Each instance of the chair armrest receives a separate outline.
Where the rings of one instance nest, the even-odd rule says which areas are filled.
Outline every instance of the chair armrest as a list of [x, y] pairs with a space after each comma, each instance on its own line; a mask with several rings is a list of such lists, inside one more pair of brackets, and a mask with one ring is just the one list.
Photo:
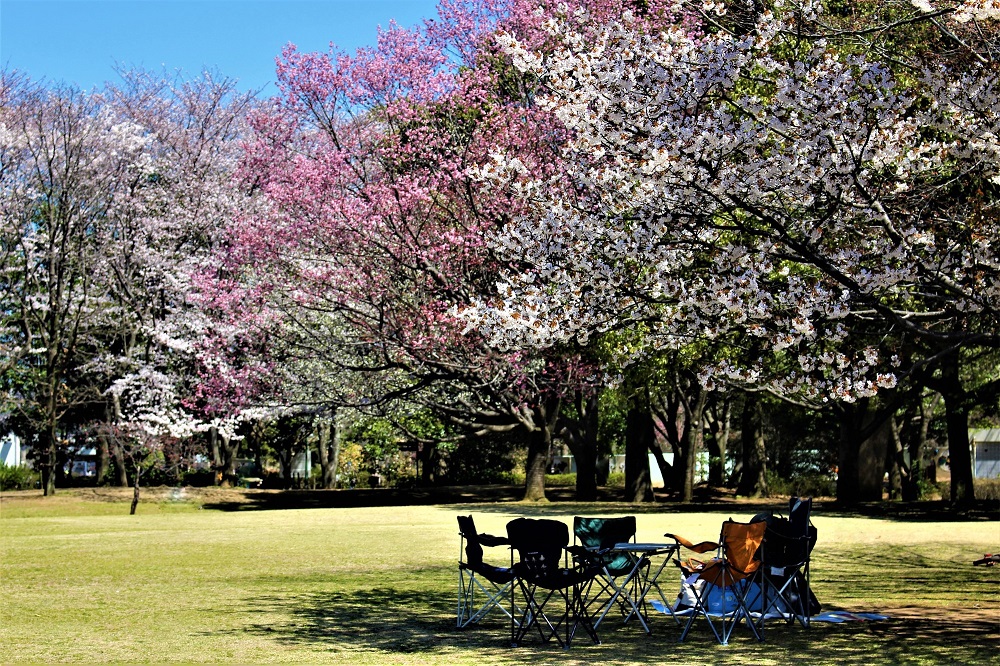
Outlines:
[[703, 541], [696, 544], [680, 536], [669, 533], [666, 533], [664, 536], [672, 539], [682, 546], [699, 554], [708, 552], [719, 549], [721, 545], [716, 542]]
[[583, 559], [594, 560], [598, 560], [601, 556], [606, 554], [612, 550], [611, 548], [590, 549], [578, 544], [565, 547], [565, 550], [572, 555]]
[[479, 534], [477, 538], [483, 546], [491, 547], [509, 545], [510, 543], [507, 538], [488, 534]]
[[594, 549], [590, 549], [578, 544], [567, 546], [563, 549], [572, 556], [576, 568], [594, 568], [603, 569], [604, 563], [601, 557], [611, 550], [610, 548]]

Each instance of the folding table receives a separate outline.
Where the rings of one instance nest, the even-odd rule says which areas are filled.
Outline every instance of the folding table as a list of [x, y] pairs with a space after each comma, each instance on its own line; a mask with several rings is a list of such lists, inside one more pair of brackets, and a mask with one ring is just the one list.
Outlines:
[[[674, 614], [658, 582], [659, 577], [669, 560], [677, 554], [680, 548], [679, 544], [653, 543], [640, 543], [625, 542], [615, 544], [611, 551], [626, 553], [634, 564], [620, 584], [615, 584], [615, 593], [594, 625], [597, 628], [617, 599], [624, 599], [631, 608], [625, 619], [626, 624], [634, 614], [639, 620], [647, 634], [651, 633], [645, 608], [646, 598], [650, 591], [655, 589], [676, 622], [680, 624], [679, 620]], [[661, 558], [658, 568], [653, 566], [653, 560], [657, 557]]]

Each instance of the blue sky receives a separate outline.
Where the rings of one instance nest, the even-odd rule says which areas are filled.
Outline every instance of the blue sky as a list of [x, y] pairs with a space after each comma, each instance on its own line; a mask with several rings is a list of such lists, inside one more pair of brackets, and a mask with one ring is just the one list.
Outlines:
[[241, 88], [274, 95], [274, 59], [289, 41], [305, 51], [325, 51], [330, 41], [349, 51], [375, 42], [377, 26], [387, 27], [391, 19], [408, 28], [436, 14], [436, 0], [0, 0], [0, 67], [26, 72], [32, 79], [70, 83], [87, 90], [117, 79], [114, 69], [116, 63], [195, 76], [205, 67], [217, 69], [221, 74], [239, 79]]

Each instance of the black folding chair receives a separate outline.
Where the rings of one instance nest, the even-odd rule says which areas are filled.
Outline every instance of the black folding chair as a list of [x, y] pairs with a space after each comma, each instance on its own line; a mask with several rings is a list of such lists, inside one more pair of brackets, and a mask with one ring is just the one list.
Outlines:
[[515, 585], [523, 598], [523, 611], [518, 613], [512, 596], [512, 620], [511, 645], [516, 648], [532, 628], [536, 628], [544, 643], [555, 638], [561, 647], [568, 649], [578, 629], [583, 629], [597, 645], [600, 641], [585, 602], [593, 581], [601, 572], [601, 566], [585, 557], [574, 559], [574, 566], [569, 566], [568, 548], [570, 539], [568, 526], [558, 520], [518, 518], [507, 523], [507, 534], [511, 547], [511, 567], [514, 573]]
[[510, 599], [513, 582], [513, 571], [508, 567], [498, 567], [484, 562], [484, 547], [508, 546], [509, 542], [506, 538], [478, 533], [471, 515], [458, 517], [460, 544], [458, 575], [459, 587], [458, 591], [457, 628], [464, 628], [481, 621], [492, 609], [498, 609], [513, 620], [514, 616], [507, 606]]
[[810, 565], [811, 553], [817, 539], [817, 531], [810, 521], [812, 498], [791, 497], [788, 517], [766, 516], [762, 519], [767, 523], [764, 543], [761, 550], [763, 563], [763, 600], [760, 620], [761, 624], [770, 617], [782, 616], [789, 625], [797, 621], [805, 628], [809, 627], [811, 616], [820, 613], [820, 605], [810, 588]]

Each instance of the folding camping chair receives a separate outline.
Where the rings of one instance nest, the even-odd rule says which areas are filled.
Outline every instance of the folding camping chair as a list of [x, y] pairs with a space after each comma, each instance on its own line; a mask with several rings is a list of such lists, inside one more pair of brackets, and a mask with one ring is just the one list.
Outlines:
[[601, 573], [595, 582], [585, 603], [589, 612], [596, 616], [594, 627], [598, 627], [612, 607], [617, 607], [626, 624], [635, 614], [648, 634], [649, 628], [644, 615], [644, 601], [640, 592], [644, 573], [649, 567], [649, 559], [631, 557], [628, 551], [615, 549], [616, 544], [634, 542], [637, 529], [635, 516], [614, 518], [584, 517], [576, 516], [574, 520], [574, 545], [578, 544], [587, 551], [587, 555], [601, 567]]
[[506, 603], [510, 600], [514, 577], [511, 568], [491, 565], [484, 562], [484, 547], [508, 546], [509, 542], [506, 538], [478, 533], [471, 515], [457, 517], [460, 537], [458, 606], [457, 611], [457, 628], [465, 628], [472, 624], [476, 624], [496, 607], [513, 620], [512, 610], [507, 610]]
[[789, 625], [797, 621], [805, 628], [809, 627], [811, 616], [820, 613], [820, 606], [810, 588], [810, 565], [811, 553], [817, 539], [817, 531], [810, 521], [812, 498], [791, 497], [789, 505], [789, 513], [787, 518], [768, 516], [764, 518], [767, 528], [761, 554], [762, 560], [763, 598], [760, 624], [773, 615], [781, 615]]
[[[519, 615], [512, 599], [512, 621], [511, 646], [516, 648], [532, 628], [537, 628], [543, 641], [547, 642], [554, 637], [562, 648], [569, 648], [578, 628], [582, 628], [596, 644], [600, 642], [585, 602], [594, 579], [601, 573], [601, 566], [580, 552], [573, 567], [568, 566], [569, 528], [558, 520], [517, 518], [507, 524], [507, 533], [511, 546], [511, 567], [514, 573], [515, 585], [524, 599], [523, 610]], [[562, 601], [561, 606], [554, 610], [549, 602], [555, 598]], [[513, 560], [515, 551], [519, 561]]]
[[742, 619], [758, 641], [763, 640], [762, 628], [753, 622], [746, 603], [748, 593], [758, 590], [760, 562], [756, 556], [764, 537], [766, 522], [740, 523], [729, 520], [723, 522], [719, 541], [694, 544], [683, 537], [667, 533], [666, 537], [674, 539], [679, 545], [700, 554], [716, 551], [716, 557], [706, 561], [691, 558], [677, 562], [684, 574], [684, 584], [691, 590], [693, 602], [689, 618], [678, 640], [684, 641], [698, 615], [704, 616], [717, 640], [723, 645], [727, 644], [736, 625]]

